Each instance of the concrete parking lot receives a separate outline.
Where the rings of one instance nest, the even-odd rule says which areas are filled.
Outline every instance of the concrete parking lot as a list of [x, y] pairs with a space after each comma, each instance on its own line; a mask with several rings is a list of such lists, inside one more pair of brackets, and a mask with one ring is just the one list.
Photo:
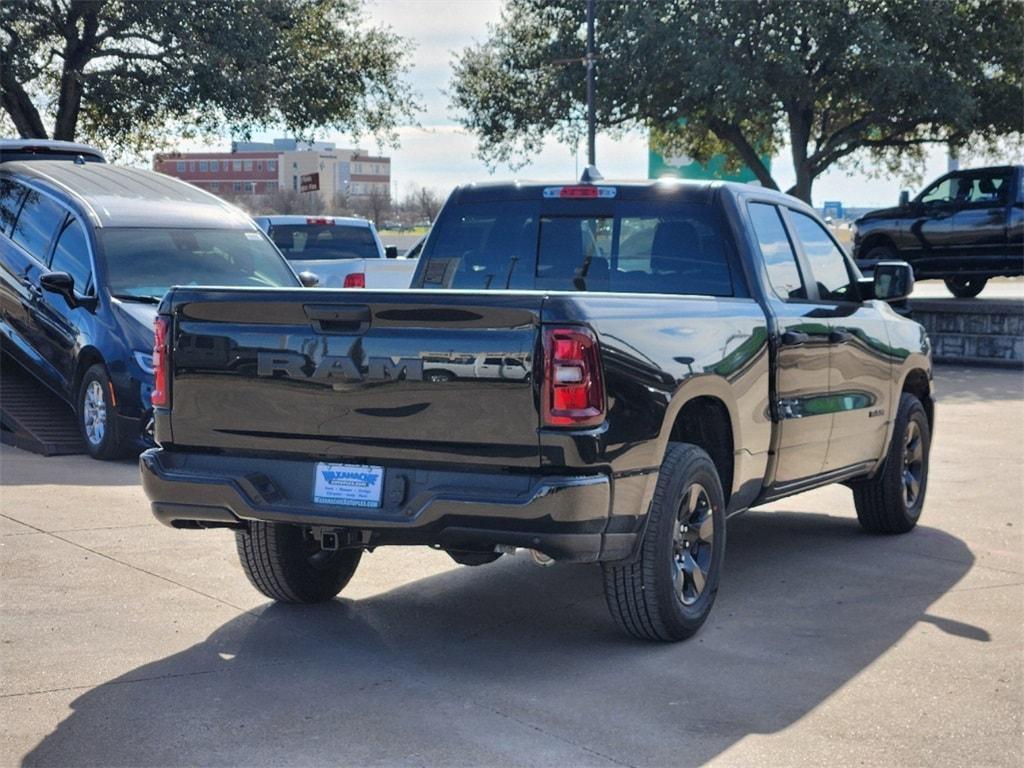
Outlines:
[[1024, 381], [1020, 372], [939, 367], [936, 375], [940, 401], [929, 492], [921, 526], [907, 537], [877, 537], [860, 533], [848, 490], [835, 486], [742, 515], [730, 524], [726, 573], [713, 617], [696, 639], [680, 645], [647, 645], [620, 636], [606, 614], [597, 567], [537, 567], [521, 556], [478, 568], [458, 567], [440, 552], [386, 548], [366, 557], [344, 598], [319, 607], [273, 606], [249, 587], [235, 559], [232, 533], [173, 531], [153, 523], [132, 463], [103, 464], [80, 456], [46, 459], [5, 447], [0, 451], [1, 763], [33, 765], [669, 765], [1021, 765], [1022, 755], [1022, 655], [1024, 644]]

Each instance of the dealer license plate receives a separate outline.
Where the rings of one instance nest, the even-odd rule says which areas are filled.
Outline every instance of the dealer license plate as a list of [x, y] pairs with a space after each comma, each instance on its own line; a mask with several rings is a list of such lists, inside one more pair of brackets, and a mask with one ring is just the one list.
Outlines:
[[384, 469], [378, 466], [329, 463], [321, 462], [316, 465], [313, 499], [315, 503], [322, 504], [376, 508], [380, 506], [383, 486]]

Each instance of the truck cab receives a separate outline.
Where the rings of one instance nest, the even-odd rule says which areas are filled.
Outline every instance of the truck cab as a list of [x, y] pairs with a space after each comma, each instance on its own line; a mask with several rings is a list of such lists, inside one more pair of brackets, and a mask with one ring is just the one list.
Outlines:
[[869, 273], [879, 261], [903, 259], [912, 265], [916, 279], [943, 279], [951, 293], [960, 299], [977, 296], [991, 277], [1024, 275], [1024, 166], [998, 166], [949, 172], [929, 184], [913, 200], [904, 192], [897, 207], [870, 212], [855, 222], [854, 255], [860, 268]]
[[[761, 503], [831, 483], [850, 484], [863, 527], [892, 534], [912, 530], [923, 508], [933, 413], [929, 343], [922, 327], [891, 309], [913, 289], [908, 265], [883, 262], [865, 279], [809, 206], [793, 198], [751, 186], [723, 183], [601, 182], [468, 185], [453, 192], [427, 238], [409, 291], [174, 289], [161, 304], [157, 360], [167, 382], [155, 407], [158, 448], [142, 456], [143, 482], [158, 520], [179, 528], [226, 527], [236, 529], [243, 566], [255, 587], [274, 599], [302, 602], [330, 599], [344, 587], [365, 551], [388, 545], [432, 545], [467, 565], [482, 565], [518, 548], [530, 549], [538, 561], [600, 562], [611, 613], [627, 633], [651, 639], [678, 640], [693, 634], [708, 616], [721, 577], [728, 517]], [[180, 353], [216, 345], [225, 352], [215, 358]]]

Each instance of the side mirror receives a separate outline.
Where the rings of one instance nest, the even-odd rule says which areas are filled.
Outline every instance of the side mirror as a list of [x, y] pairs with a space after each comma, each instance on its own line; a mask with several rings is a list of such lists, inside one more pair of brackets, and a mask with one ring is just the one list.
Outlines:
[[909, 191], [905, 190], [901, 190], [899, 194], [899, 207], [905, 207], [909, 205], [910, 200], [910, 196]]
[[398, 257], [398, 250], [397, 246], [390, 245], [385, 247], [385, 257], [389, 259], [394, 259]]
[[315, 273], [308, 271], [303, 271], [298, 274], [299, 279], [302, 286], [311, 288], [316, 287], [319, 283], [319, 277]]
[[888, 302], [900, 301], [906, 298], [911, 294], [914, 284], [914, 273], [910, 265], [902, 261], [881, 261], [874, 267], [874, 290], [875, 298]]
[[46, 291], [62, 296], [68, 305], [73, 308], [78, 304], [74, 292], [74, 280], [72, 276], [65, 272], [50, 272], [40, 276], [40, 285]]

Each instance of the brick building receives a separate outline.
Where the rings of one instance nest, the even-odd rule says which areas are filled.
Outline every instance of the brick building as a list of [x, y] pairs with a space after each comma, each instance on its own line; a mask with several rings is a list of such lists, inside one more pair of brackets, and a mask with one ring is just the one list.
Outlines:
[[232, 152], [166, 153], [155, 156], [153, 164], [154, 170], [179, 178], [216, 194], [249, 195], [269, 194], [279, 190], [314, 191], [329, 199], [340, 195], [351, 198], [364, 198], [376, 194], [389, 196], [391, 187], [390, 158], [370, 155], [359, 149], [336, 149], [333, 143], [321, 142], [302, 144], [292, 139], [278, 139], [268, 143], [248, 142], [233, 143]]

